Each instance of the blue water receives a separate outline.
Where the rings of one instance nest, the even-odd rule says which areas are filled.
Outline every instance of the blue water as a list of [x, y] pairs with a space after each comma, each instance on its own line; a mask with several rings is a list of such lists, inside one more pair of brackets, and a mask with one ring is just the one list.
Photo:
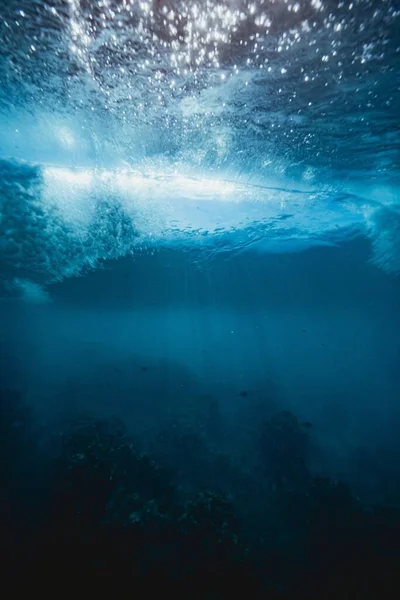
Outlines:
[[[140, 553], [153, 581], [160, 575], [158, 553], [176, 557], [162, 572], [166, 587], [186, 598], [225, 598], [228, 590], [219, 580], [192, 594], [211, 568], [221, 573], [238, 559], [207, 546], [201, 559], [195, 551], [207, 525], [189, 534], [197, 503], [225, 525], [225, 497], [243, 525], [250, 565], [261, 569], [273, 598], [331, 598], [391, 597], [400, 563], [400, 550], [387, 531], [398, 532], [400, 503], [400, 316], [400, 76], [399, 8], [395, 0], [298, 0], [98, 0], [0, 0], [0, 331], [4, 502], [2, 523], [10, 523], [5, 536], [11, 567], [29, 564], [29, 552], [8, 541], [20, 535], [24, 549], [36, 544], [39, 530], [46, 537], [37, 573], [50, 561], [52, 546], [68, 558], [55, 563], [54, 572], [103, 581], [101, 572], [116, 568], [110, 549], [117, 545], [122, 566], [127, 557], [114, 530], [94, 534], [93, 523], [75, 515], [96, 514], [103, 487], [91, 497], [81, 480], [74, 481], [76, 496], [51, 496], [55, 463], [61, 480], [87, 456], [96, 457], [87, 472], [88, 481], [109, 450], [115, 460], [130, 435], [139, 449], [170, 471], [177, 499], [173, 510], [154, 483], [149, 493], [145, 476], [121, 479], [116, 497], [112, 491], [101, 523], [117, 521], [134, 534]], [[195, 573], [175, 589], [169, 578], [181, 568]], [[163, 538], [166, 521], [173, 529], [179, 551]], [[217, 506], [195, 495], [205, 490], [218, 496]], [[81, 556], [77, 548], [92, 536], [95, 544]], [[118, 566], [123, 585], [133, 585], [126, 572]], [[75, 430], [71, 422], [84, 412], [83, 422]], [[116, 415], [127, 431], [113, 430]], [[154, 542], [152, 530], [160, 531], [161, 542]], [[259, 577], [252, 571], [244, 586]]]

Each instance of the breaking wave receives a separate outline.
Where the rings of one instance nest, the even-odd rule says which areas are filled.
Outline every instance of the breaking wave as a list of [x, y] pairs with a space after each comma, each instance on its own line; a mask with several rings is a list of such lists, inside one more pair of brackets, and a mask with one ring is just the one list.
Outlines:
[[0, 81], [0, 155], [1, 267], [4, 290], [26, 281], [38, 285], [81, 274], [107, 260], [172, 244], [194, 251], [205, 250], [203, 257], [209, 259], [215, 253], [296, 251], [317, 244], [337, 244], [353, 235], [365, 235], [371, 240], [371, 260], [389, 272], [399, 273], [399, 152], [398, 115], [400, 111], [396, 73], [399, 65], [398, 10], [396, 2], [305, 0], [291, 3], [284, 0], [239, 0], [180, 2], [173, 0], [106, 0], [96, 3], [81, 0], [9, 1], [0, 8]]
[[315, 245], [333, 245], [357, 235], [371, 236], [372, 244], [372, 259], [389, 271], [397, 271], [399, 267], [397, 250], [400, 238], [399, 214], [395, 204], [383, 205], [372, 199], [361, 198], [351, 193], [341, 193], [333, 189], [292, 189], [215, 179], [200, 179], [192, 174], [116, 171], [35, 166], [9, 161], [0, 161], [0, 224], [3, 285], [21, 288], [21, 279], [40, 284], [54, 282], [99, 266], [105, 260], [115, 259], [142, 250], [153, 251], [168, 245], [202, 252], [207, 259], [220, 252], [235, 253], [249, 250], [263, 252], [293, 252]]

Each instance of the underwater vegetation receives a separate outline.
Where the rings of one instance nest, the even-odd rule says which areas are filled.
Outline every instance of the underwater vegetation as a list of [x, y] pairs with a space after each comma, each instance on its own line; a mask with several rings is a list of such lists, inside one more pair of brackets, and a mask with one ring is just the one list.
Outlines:
[[[151, 595], [160, 589], [179, 598], [230, 598], [239, 588], [256, 598], [396, 598], [400, 588], [400, 506], [380, 506], [368, 511], [346, 483], [312, 472], [309, 466], [309, 430], [289, 411], [279, 411], [261, 422], [254, 444], [260, 458], [261, 471], [244, 473], [235, 461], [227, 457], [201, 433], [194, 433], [184, 421], [172, 423], [153, 437], [154, 456], [167, 456], [164, 466], [144, 449], [141, 439], [133, 437], [118, 418], [99, 418], [87, 413], [65, 419], [56, 427], [37, 426], [34, 415], [19, 392], [1, 390], [1, 540], [5, 569], [16, 590], [54, 594], [58, 588], [75, 594], [112, 592], [118, 598], [140, 589]], [[190, 464], [214, 471], [204, 479], [215, 486], [204, 487], [195, 466], [190, 482]], [[264, 518], [255, 521], [248, 517], [257, 504], [264, 506]], [[254, 496], [253, 486], [260, 485], [258, 496]], [[263, 481], [251, 481], [262, 473]]]

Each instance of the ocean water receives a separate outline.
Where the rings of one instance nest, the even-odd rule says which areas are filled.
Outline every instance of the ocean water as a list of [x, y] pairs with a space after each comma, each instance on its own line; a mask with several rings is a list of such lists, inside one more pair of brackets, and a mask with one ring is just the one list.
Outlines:
[[397, 598], [400, 590], [400, 404], [400, 9], [395, 0], [181, 0], [0, 0], [0, 202], [1, 510], [2, 548], [12, 583], [54, 595], [48, 572], [74, 593], [108, 589], [116, 597], [139, 584], [147, 595], [162, 589], [180, 598], [230, 598], [238, 586], [253, 598]]

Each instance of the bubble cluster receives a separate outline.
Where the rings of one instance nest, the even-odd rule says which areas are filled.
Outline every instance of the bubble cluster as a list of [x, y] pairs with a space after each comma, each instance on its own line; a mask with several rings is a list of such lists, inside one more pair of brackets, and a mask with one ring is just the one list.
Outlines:
[[378, 2], [371, 0], [340, 1], [326, 0], [71, 0], [32, 1], [12, 0], [0, 9], [0, 39], [3, 51], [0, 63], [2, 90], [0, 97], [0, 117], [20, 108], [46, 120], [48, 113], [56, 114], [65, 132], [64, 115], [75, 115], [74, 142], [64, 134], [63, 146], [73, 152], [82, 145], [76, 132], [80, 129], [82, 137], [89, 136], [96, 160], [106, 164], [110, 154], [132, 164], [158, 154], [213, 169], [225, 169], [228, 163], [241, 171], [252, 169], [262, 174], [268, 161], [278, 173], [284, 163], [287, 173], [300, 164], [304, 173], [310, 168], [363, 171], [371, 158], [377, 173], [393, 173], [399, 158], [395, 136], [387, 134], [397, 121], [399, 89], [395, 76], [399, 62], [398, 24], [400, 12], [395, 1]]

